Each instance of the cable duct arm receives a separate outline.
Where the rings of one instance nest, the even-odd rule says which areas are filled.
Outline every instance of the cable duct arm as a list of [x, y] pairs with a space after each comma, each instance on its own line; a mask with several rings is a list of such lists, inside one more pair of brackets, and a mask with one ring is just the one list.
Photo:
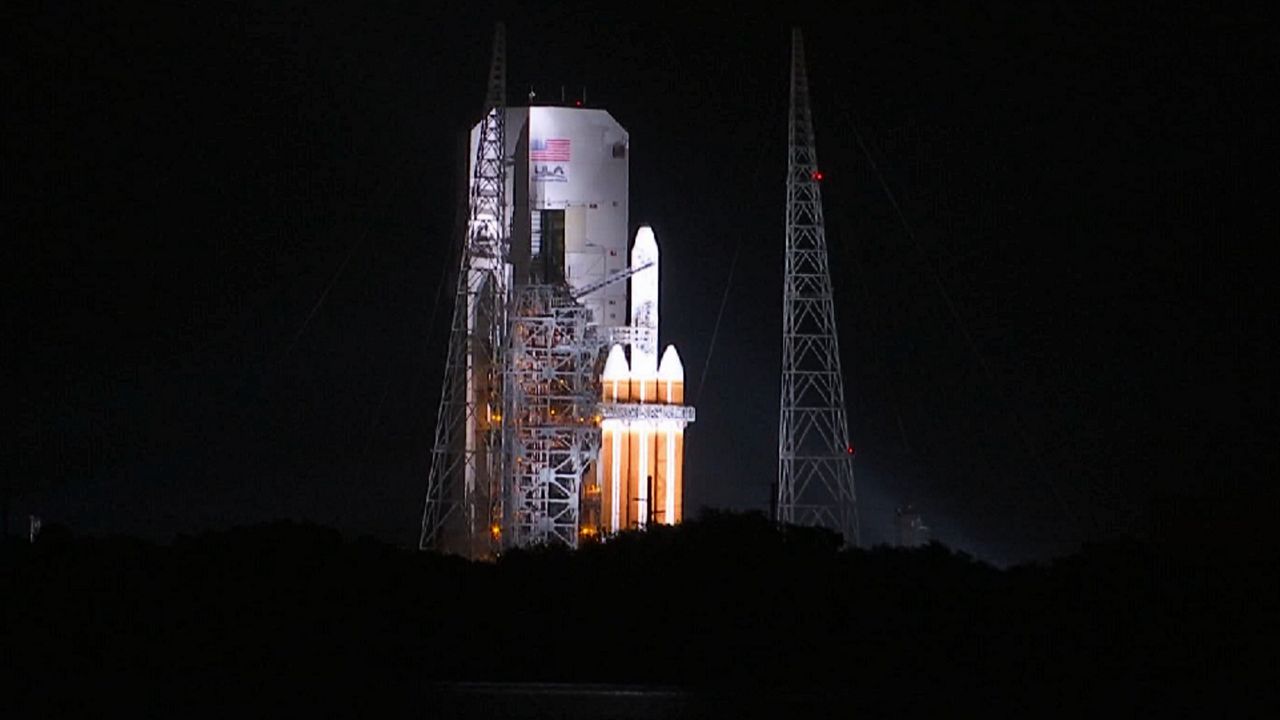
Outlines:
[[602, 288], [612, 284], [626, 279], [654, 265], [654, 261], [650, 261], [637, 266], [625, 268], [615, 272], [602, 280], [574, 289], [571, 294], [575, 300], [580, 299], [585, 296]]

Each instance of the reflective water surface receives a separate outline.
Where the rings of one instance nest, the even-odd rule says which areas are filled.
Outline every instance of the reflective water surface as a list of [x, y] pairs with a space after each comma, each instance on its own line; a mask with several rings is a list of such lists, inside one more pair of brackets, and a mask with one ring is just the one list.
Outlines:
[[833, 706], [833, 698], [818, 697], [812, 694], [781, 694], [688, 691], [677, 688], [642, 686], [537, 683], [455, 683], [432, 686], [428, 692], [428, 706], [435, 717], [463, 720], [475, 718], [510, 718], [524, 720], [551, 718], [567, 720], [652, 720], [658, 718], [704, 718], [793, 717], [818, 711], [827, 717], [843, 715]]

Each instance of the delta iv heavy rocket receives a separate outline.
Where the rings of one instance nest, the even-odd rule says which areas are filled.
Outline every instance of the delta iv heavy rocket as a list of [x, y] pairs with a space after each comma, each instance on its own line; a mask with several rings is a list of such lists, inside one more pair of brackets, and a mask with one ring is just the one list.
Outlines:
[[684, 368], [675, 347], [668, 344], [659, 361], [659, 249], [651, 227], [641, 226], [631, 251], [630, 304], [631, 357], [629, 363], [621, 344], [611, 346], [602, 374], [602, 441], [598, 472], [601, 482], [602, 526], [612, 530], [645, 526], [649, 523], [676, 524], [683, 515], [683, 474], [684, 428], [693, 418], [693, 408], [684, 405]]

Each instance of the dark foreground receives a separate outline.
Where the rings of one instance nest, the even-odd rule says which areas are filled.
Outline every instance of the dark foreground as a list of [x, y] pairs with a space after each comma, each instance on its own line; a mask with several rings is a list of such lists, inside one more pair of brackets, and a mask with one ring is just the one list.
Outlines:
[[857, 705], [857, 700], [832, 689], [817, 688], [795, 689], [775, 688], [763, 691], [746, 688], [729, 689], [587, 684], [514, 683], [447, 683], [428, 687], [424, 706], [455, 720], [479, 720], [483, 718], [508, 718], [512, 720], [537, 720], [548, 718], [567, 720], [654, 720], [690, 720], [702, 718], [805, 718], [841, 716]]
[[5, 686], [0, 715], [96, 715], [119, 708], [165, 717], [308, 711], [327, 716], [364, 716], [384, 709], [430, 717], [792, 717], [980, 712], [995, 714], [1213, 712], [1255, 706], [1275, 700], [1277, 600], [1280, 595], [1274, 552], [1250, 547], [1218, 551], [1119, 542], [1089, 547], [1055, 562], [1000, 571], [938, 545], [910, 550], [839, 551], [831, 535], [813, 530], [776, 530], [759, 515], [712, 515], [675, 529], [629, 535], [573, 553], [555, 550], [512, 553], [485, 565], [403, 550], [371, 541], [345, 541], [331, 530], [285, 523], [230, 531], [156, 545], [125, 539], [76, 539], [50, 531], [35, 546], [11, 541], [3, 547], [3, 634]]

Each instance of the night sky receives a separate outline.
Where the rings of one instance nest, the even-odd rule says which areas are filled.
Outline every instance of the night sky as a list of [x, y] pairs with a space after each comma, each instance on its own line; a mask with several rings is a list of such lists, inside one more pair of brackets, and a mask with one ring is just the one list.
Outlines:
[[[662, 341], [680, 348], [699, 418], [687, 433], [686, 500], [691, 508], [767, 509], [776, 461], [789, 26], [804, 28], [865, 541], [891, 541], [893, 507], [910, 501], [944, 543], [999, 562], [1063, 551], [1086, 539], [1147, 532], [1152, 508], [1168, 495], [1251, 499], [1277, 475], [1274, 313], [1275, 175], [1276, 34], [1253, 9], [1079, 9], [1076, 3], [849, 3], [837, 14], [745, 10], [705, 14], [467, 3], [66, 3], [6, 4], [4, 51], [5, 473], [13, 519], [33, 513], [81, 532], [163, 537], [279, 518], [308, 520], [408, 545], [417, 539], [447, 332], [450, 293], [438, 291], [454, 253], [461, 136], [480, 114], [494, 19], [508, 23], [510, 100], [565, 98], [608, 109], [631, 133], [631, 225], [652, 224], [662, 249]], [[725, 287], [730, 289], [712, 354], [711, 341]]]

